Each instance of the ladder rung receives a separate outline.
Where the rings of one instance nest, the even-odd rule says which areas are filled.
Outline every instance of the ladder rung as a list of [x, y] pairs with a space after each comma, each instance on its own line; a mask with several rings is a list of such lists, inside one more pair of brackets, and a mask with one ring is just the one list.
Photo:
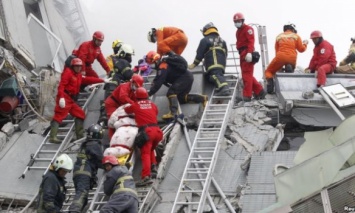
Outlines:
[[[187, 182], [199, 182], [207, 180], [205, 179], [185, 179], [182, 181]], [[187, 190], [193, 192], [195, 191]], [[184, 191], [186, 191], [185, 189]]]
[[[199, 150], [195, 150], [194, 153], [214, 153], [214, 151], [207, 151]], [[206, 148], [207, 148], [207, 147], [206, 146]]]
[[35, 167], [30, 166], [29, 169], [30, 170], [44, 170], [48, 168], [46, 167], [37, 167], [39, 166]]
[[[198, 202], [176, 202], [176, 204], [180, 204], [191, 205], [197, 205], [200, 203]], [[191, 193], [193, 193], [192, 191]]]
[[207, 163], [211, 163], [211, 160], [208, 161], [202, 160], [197, 161], [191, 160], [190, 163], [194, 163], [195, 165], [195, 163], [199, 164], [203, 163], [203, 164]]
[[36, 158], [33, 160], [38, 161], [52, 161], [52, 158]]
[[204, 191], [200, 190], [183, 190], [180, 192], [185, 193], [201, 193]]
[[56, 150], [41, 150], [37, 153], [42, 153], [42, 154], [47, 153], [51, 154], [49, 153], [55, 153], [58, 151]]
[[200, 170], [204, 171], [208, 171], [210, 169], [208, 168], [187, 168], [187, 171], [202, 171]]

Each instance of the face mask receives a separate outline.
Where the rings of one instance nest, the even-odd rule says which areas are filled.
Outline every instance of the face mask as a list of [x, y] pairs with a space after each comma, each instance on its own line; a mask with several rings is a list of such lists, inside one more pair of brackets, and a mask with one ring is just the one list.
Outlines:
[[236, 28], [240, 28], [242, 26], [242, 22], [235, 22], [234, 24]]

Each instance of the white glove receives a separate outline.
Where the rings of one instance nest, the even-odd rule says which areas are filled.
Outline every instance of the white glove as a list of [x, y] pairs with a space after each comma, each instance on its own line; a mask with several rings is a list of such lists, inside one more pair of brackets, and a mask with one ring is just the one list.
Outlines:
[[302, 43], [306, 45], [308, 45], [308, 40], [303, 40], [303, 42]]
[[65, 108], [65, 99], [64, 98], [60, 98], [59, 100], [59, 104], [60, 108]]
[[194, 64], [190, 64], [188, 67], [189, 70], [191, 70], [195, 68], [197, 66]]
[[252, 63], [252, 54], [251, 53], [247, 53], [247, 55], [245, 57], [245, 61], [250, 63], [251, 61]]
[[111, 83], [111, 78], [107, 79], [103, 79], [104, 81], [104, 83]]

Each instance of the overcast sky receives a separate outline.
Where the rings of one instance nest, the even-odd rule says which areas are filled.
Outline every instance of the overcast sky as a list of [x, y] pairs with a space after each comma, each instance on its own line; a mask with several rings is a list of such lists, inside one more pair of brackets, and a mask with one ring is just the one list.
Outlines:
[[[211, 21], [216, 25], [222, 38], [229, 44], [235, 43], [235, 33], [236, 29], [232, 20], [233, 16], [236, 12], [242, 12], [246, 18], [245, 22], [259, 24], [266, 27], [268, 41], [269, 61], [275, 56], [274, 43], [276, 36], [283, 31], [283, 25], [289, 21], [296, 24], [298, 32], [302, 39], [308, 39], [310, 43], [306, 52], [298, 54], [297, 66], [307, 67], [313, 53], [314, 43], [308, 38], [313, 30], [321, 30], [324, 38], [334, 45], [338, 63], [345, 57], [351, 43], [349, 39], [355, 35], [355, 28], [353, 23], [355, 2], [348, 0], [328, 0], [294, 1], [274, 0], [270, 1], [260, 0], [237, 1], [225, 0], [181, 0], [177, 1], [149, 0], [131, 0], [127, 1], [113, 0], [81, 0], [88, 27], [92, 34], [96, 30], [104, 31], [106, 37], [102, 47], [104, 54], [108, 55], [112, 53], [111, 45], [113, 40], [119, 39], [133, 46], [136, 54], [133, 59], [133, 65], [150, 50], [156, 50], [156, 44], [147, 42], [147, 33], [152, 27], [175, 26], [184, 30], [189, 40], [183, 55], [189, 63], [193, 62], [198, 44], [202, 36], [200, 29], [207, 23]], [[254, 72], [257, 78], [261, 79], [262, 73], [260, 61]], [[255, 44], [256, 49], [260, 49], [257, 38]]]

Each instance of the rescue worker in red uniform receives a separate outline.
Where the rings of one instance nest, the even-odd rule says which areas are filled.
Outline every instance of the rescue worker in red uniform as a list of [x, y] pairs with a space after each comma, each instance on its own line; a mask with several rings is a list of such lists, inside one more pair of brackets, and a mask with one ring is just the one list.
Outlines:
[[76, 104], [76, 100], [79, 93], [81, 84], [88, 84], [101, 83], [107, 81], [102, 79], [93, 77], [83, 77], [81, 73], [82, 61], [78, 58], [74, 58], [71, 62], [71, 67], [66, 67], [61, 75], [61, 79], [59, 83], [58, 88], [56, 99], [56, 105], [54, 110], [54, 114], [55, 113], [51, 122], [51, 128], [49, 141], [53, 143], [61, 143], [57, 136], [59, 125], [66, 116], [70, 113], [75, 119], [75, 130], [77, 138], [78, 139], [83, 137], [84, 129], [83, 124], [85, 117], [85, 113], [81, 107]]
[[323, 35], [320, 31], [316, 30], [311, 33], [310, 37], [312, 40], [315, 46], [313, 50], [313, 55], [308, 67], [305, 70], [306, 73], [315, 73], [315, 77], [317, 78], [317, 87], [324, 86], [326, 83], [326, 75], [331, 73], [335, 70], [337, 62], [336, 59], [336, 55], [334, 51], [334, 47], [327, 41], [323, 39]]
[[138, 196], [136, 190], [134, 181], [131, 172], [128, 171], [127, 167], [123, 165], [119, 165], [118, 159], [114, 156], [110, 155], [108, 156], [104, 156], [102, 163], [106, 171], [106, 178], [104, 182], [104, 193], [111, 198], [109, 200], [100, 210], [100, 213], [111, 213], [115, 212], [136, 213], [138, 212]]
[[297, 51], [301, 53], [307, 50], [308, 39], [302, 41], [301, 37], [297, 33], [296, 26], [292, 23], [288, 23], [283, 26], [283, 32], [276, 37], [275, 46], [276, 57], [270, 63], [265, 71], [265, 76], [267, 83], [267, 93], [272, 94], [274, 91], [274, 82], [273, 78], [276, 72], [282, 69], [283, 66], [285, 66], [285, 72], [292, 73], [296, 67], [297, 55]]
[[100, 47], [104, 39], [104, 34], [100, 31], [96, 31], [93, 35], [93, 39], [90, 41], [83, 42], [79, 47], [77, 53], [77, 57], [81, 59], [83, 62], [82, 69], [84, 73], [85, 70], [86, 76], [90, 76], [98, 78], [98, 77], [97, 73], [93, 70], [92, 65], [96, 58], [106, 72], [108, 76], [110, 69], [101, 51]]
[[[126, 83], [120, 84], [105, 101], [105, 105], [107, 116], [108, 120], [109, 119], [112, 113], [119, 107], [123, 105], [128, 103], [133, 104], [136, 99], [135, 94], [135, 90], [138, 88], [143, 86], [144, 81], [142, 76], [135, 74], [132, 77], [131, 81]], [[111, 139], [115, 131], [115, 129], [111, 128], [109, 128], [108, 135], [109, 135], [109, 139]]]
[[73, 163], [71, 158], [67, 154], [63, 154], [58, 156], [54, 162], [53, 162], [48, 171], [43, 177], [40, 187], [37, 200], [37, 213], [61, 212], [61, 209], [65, 200], [66, 195], [65, 178], [66, 174], [73, 169]]
[[149, 139], [143, 143], [142, 147], [140, 147], [141, 151], [142, 172], [141, 173], [141, 181], [137, 182], [136, 185], [137, 187], [152, 184], [153, 182], [150, 177], [156, 178], [157, 168], [157, 163], [154, 151], [158, 144], [163, 138], [163, 134], [158, 124], [157, 118], [158, 112], [158, 108], [153, 102], [148, 99], [148, 93], [144, 87], [141, 87], [136, 90], [136, 97], [137, 101], [128, 107], [124, 108], [125, 112], [129, 114], [134, 114], [137, 127], [139, 128], [139, 132], [144, 131], [147, 135]]
[[147, 53], [146, 60], [148, 64], [155, 64], [155, 67], [158, 67], [158, 70], [148, 94], [151, 96], [155, 94], [159, 90], [163, 84], [169, 87], [166, 95], [168, 99], [169, 103], [170, 112], [161, 117], [166, 120], [175, 119], [177, 115], [182, 112], [178, 112], [178, 104], [193, 103], [200, 103], [205, 107], [209, 98], [205, 95], [197, 94], [188, 94], [191, 90], [194, 78], [191, 72], [187, 70], [187, 61], [186, 64], [186, 69], [178, 71], [171, 66], [170, 65], [165, 68], [165, 65], [161, 67], [161, 63], [168, 65], [160, 60], [160, 56], [155, 51], [151, 51]]
[[254, 31], [252, 27], [244, 23], [245, 19], [243, 13], [236, 13], [233, 17], [234, 24], [237, 29], [236, 34], [236, 40], [237, 38], [236, 45], [237, 49], [240, 56], [240, 63], [242, 75], [243, 85], [244, 83], [243, 94], [243, 100], [246, 102], [250, 102], [254, 92], [255, 99], [264, 99], [266, 94], [261, 84], [257, 81], [253, 75], [254, 69], [254, 63], [252, 63], [252, 53], [254, 50], [254, 41], [255, 43]]
[[73, 199], [72, 203], [69, 208], [69, 213], [80, 213], [88, 203], [89, 190], [93, 188], [96, 184], [97, 176], [97, 172], [99, 168], [103, 168], [102, 164], [103, 154], [101, 140], [103, 137], [103, 130], [101, 126], [97, 124], [92, 124], [87, 130], [87, 140], [82, 143], [80, 147], [79, 152], [77, 155], [77, 159], [74, 166], [73, 176], [73, 180], [75, 188], [75, 195]]
[[175, 27], [163, 27], [156, 29], [157, 28], [152, 28], [148, 33], [147, 37], [149, 42], [156, 43], [157, 43], [157, 53], [161, 55], [165, 55], [169, 53], [174, 53], [180, 55], [181, 55], [187, 45], [188, 41], [188, 39], [184, 32], [180, 29]]

